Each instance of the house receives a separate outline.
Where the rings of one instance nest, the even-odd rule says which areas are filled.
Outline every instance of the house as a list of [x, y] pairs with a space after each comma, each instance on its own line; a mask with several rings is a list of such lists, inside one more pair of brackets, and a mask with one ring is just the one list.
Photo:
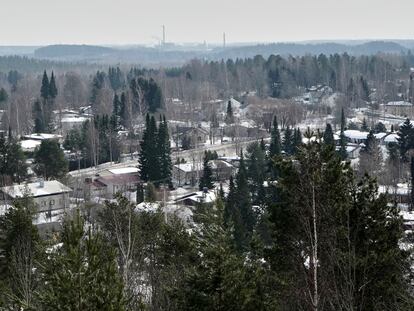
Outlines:
[[386, 114], [385, 113], [394, 115], [403, 116], [412, 116], [413, 114], [413, 106], [414, 105], [409, 102], [403, 101], [390, 101], [389, 103], [383, 104], [380, 105], [380, 109], [382, 114]]
[[22, 140], [35, 140], [39, 141], [46, 140], [52, 140], [61, 141], [63, 137], [63, 136], [58, 134], [42, 133], [35, 133], [31, 134], [22, 136]]
[[136, 167], [124, 167], [118, 168], [109, 169], [92, 178], [93, 177], [86, 178], [84, 184], [84, 188], [80, 191], [83, 196], [87, 199], [96, 198], [104, 198], [108, 199], [113, 198], [115, 194], [119, 192], [124, 193], [129, 191], [132, 192], [137, 189], [137, 185], [141, 183], [139, 176], [139, 169]]
[[379, 193], [387, 194], [390, 200], [390, 202], [395, 202], [401, 204], [409, 204], [411, 199], [410, 198], [410, 192], [409, 185], [406, 183], [399, 183], [395, 186], [387, 186], [381, 185], [377, 188]]
[[177, 127], [177, 131], [179, 143], [179, 145], [181, 145], [183, 149], [192, 149], [205, 144], [209, 138], [210, 133], [206, 130], [200, 126], [198, 127]]
[[41, 179], [38, 181], [19, 185], [7, 186], [0, 188], [0, 199], [4, 204], [8, 204], [17, 199], [22, 198], [25, 196], [32, 198], [37, 206], [37, 213], [45, 212], [49, 212], [57, 210], [64, 210], [69, 207], [69, 195], [72, 189], [56, 180], [45, 181]]
[[180, 186], [183, 185], [190, 185], [194, 186], [198, 183], [199, 178], [202, 174], [203, 168], [203, 164], [199, 162], [194, 162], [196, 163], [180, 163], [173, 166], [172, 175], [173, 181]]
[[200, 204], [211, 204], [215, 202], [217, 198], [215, 190], [209, 190], [205, 192], [203, 191], [199, 191], [191, 193], [182, 197], [177, 198], [174, 202], [176, 204], [182, 204], [188, 206], [196, 206]]
[[[172, 173], [173, 181], [179, 185], [190, 185], [195, 186], [198, 182], [203, 173], [203, 163], [199, 162], [194, 163], [182, 163], [174, 165]], [[212, 171], [212, 176], [214, 180], [219, 181], [223, 181], [228, 180], [233, 173], [234, 166], [228, 162], [219, 159], [209, 161], [209, 164]]]

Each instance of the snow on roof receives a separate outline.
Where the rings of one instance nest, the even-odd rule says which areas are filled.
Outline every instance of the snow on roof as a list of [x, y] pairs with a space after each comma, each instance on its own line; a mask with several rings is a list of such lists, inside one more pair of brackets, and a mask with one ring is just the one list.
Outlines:
[[360, 145], [346, 145], [346, 152], [348, 152], [349, 153], [354, 151], [360, 148]]
[[374, 135], [376, 138], [380, 140], [387, 136], [387, 133], [382, 132], [380, 133], [375, 133]]
[[70, 117], [65, 117], [61, 119], [61, 122], [64, 123], [82, 123], [90, 119], [89, 117], [79, 116], [72, 116]]
[[109, 169], [108, 171], [113, 174], [117, 175], [122, 174], [129, 174], [138, 173], [139, 171], [140, 170], [136, 167], [126, 167], [122, 168], [117, 168]]
[[408, 184], [404, 183], [398, 183], [396, 187], [392, 186], [388, 186], [380, 185], [378, 188], [379, 193], [385, 193], [401, 195], [408, 195], [410, 191], [409, 190]]
[[184, 172], [189, 172], [198, 171], [196, 170], [201, 171], [203, 168], [203, 164], [199, 162], [195, 162], [197, 163], [182, 163], [174, 165], [174, 167]]
[[56, 180], [52, 180], [50, 181], [43, 181], [43, 186], [41, 187], [41, 182], [36, 182], [18, 185], [2, 187], [1, 191], [9, 195], [10, 197], [15, 198], [22, 197], [26, 194], [32, 197], [38, 197], [69, 192], [73, 190]]
[[2, 204], [4, 205], [0, 205], [0, 216], [4, 216], [10, 208], [13, 208], [13, 206], [8, 204]]
[[396, 143], [398, 142], [397, 137], [398, 139], [398, 135], [396, 133], [392, 133], [390, 134], [384, 138], [384, 141], [388, 143]]
[[194, 195], [187, 198], [185, 199], [188, 199], [194, 202], [199, 203], [212, 203], [216, 201], [216, 192], [211, 190], [206, 193], [204, 193], [201, 191], [196, 192]]
[[41, 141], [37, 140], [29, 139], [27, 140], [23, 140], [19, 142], [19, 143], [21, 147], [24, 151], [34, 150], [35, 148], [41, 144]]
[[139, 204], [138, 204], [135, 209], [136, 212], [140, 211], [141, 212], [155, 212], [159, 209], [160, 205], [159, 203], [155, 202], [143, 202]]
[[39, 140], [54, 139], [58, 139], [62, 138], [62, 135], [57, 134], [41, 133], [33, 133], [35, 134], [25, 135], [24, 138], [26, 138], [34, 140]]
[[346, 130], [345, 129], [344, 134], [347, 138], [354, 139], [367, 139], [368, 134], [369, 134], [368, 132], [364, 132], [357, 130]]
[[400, 211], [399, 213], [401, 217], [402, 217], [404, 221], [414, 221], [414, 212], [404, 211]]
[[412, 104], [408, 102], [404, 101], [391, 101], [383, 105], [388, 106], [412, 106]]

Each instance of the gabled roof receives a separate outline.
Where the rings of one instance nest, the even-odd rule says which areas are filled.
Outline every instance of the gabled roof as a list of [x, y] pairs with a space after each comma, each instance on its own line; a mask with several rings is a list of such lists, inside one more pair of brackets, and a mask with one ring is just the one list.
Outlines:
[[36, 182], [18, 185], [8, 186], [0, 188], [2, 192], [8, 195], [12, 198], [20, 198], [27, 194], [28, 196], [33, 197], [39, 197], [71, 192], [73, 190], [56, 180], [49, 181], [44, 181], [42, 187], [40, 182]]

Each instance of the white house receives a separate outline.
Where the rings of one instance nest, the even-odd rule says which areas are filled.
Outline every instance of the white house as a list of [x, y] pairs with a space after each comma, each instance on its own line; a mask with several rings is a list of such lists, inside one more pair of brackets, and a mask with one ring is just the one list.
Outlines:
[[56, 180], [46, 181], [40, 180], [36, 182], [10, 186], [7, 186], [0, 188], [0, 198], [4, 204], [8, 204], [17, 199], [22, 198], [25, 196], [32, 198], [37, 206], [37, 212], [50, 212], [56, 210], [64, 210], [69, 207], [69, 195], [72, 190], [68, 187]]

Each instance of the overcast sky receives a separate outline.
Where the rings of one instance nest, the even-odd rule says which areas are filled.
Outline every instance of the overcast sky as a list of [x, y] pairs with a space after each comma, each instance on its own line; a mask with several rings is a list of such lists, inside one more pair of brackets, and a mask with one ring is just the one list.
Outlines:
[[222, 33], [226, 32], [227, 42], [265, 42], [334, 39], [414, 39], [414, 0], [203, 0], [41, 0], [0, 0], [0, 45], [35, 45], [65, 43], [110, 44], [156, 43], [162, 35], [161, 25], [165, 24], [166, 28], [167, 42], [200, 42], [217, 43], [222, 41]]

